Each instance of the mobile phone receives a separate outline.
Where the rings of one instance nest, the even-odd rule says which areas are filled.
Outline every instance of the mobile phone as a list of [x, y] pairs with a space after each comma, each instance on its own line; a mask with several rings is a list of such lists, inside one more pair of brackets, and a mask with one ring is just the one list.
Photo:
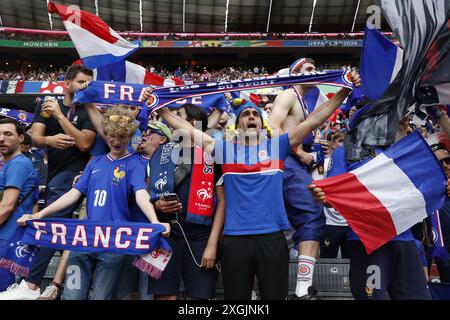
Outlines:
[[175, 201], [175, 199], [178, 203], [179, 201], [179, 199], [176, 193], [165, 193], [167, 194], [163, 194], [162, 197], [165, 202], [171, 201]]

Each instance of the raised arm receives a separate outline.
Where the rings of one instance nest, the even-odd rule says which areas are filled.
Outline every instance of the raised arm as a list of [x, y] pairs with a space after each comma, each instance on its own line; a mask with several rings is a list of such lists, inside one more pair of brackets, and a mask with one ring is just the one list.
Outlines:
[[442, 112], [442, 113], [439, 117], [439, 121], [438, 119], [439, 124], [442, 129], [447, 135], [450, 139], [450, 119], [447, 114], [446, 112]]
[[209, 114], [208, 119], [208, 128], [210, 129], [215, 128], [218, 123], [219, 123], [222, 115], [224, 111], [222, 111], [224, 110], [214, 109], [214, 111]]
[[193, 143], [199, 146], [204, 150], [209, 153], [211, 153], [213, 149], [215, 140], [211, 137], [205, 133], [200, 130], [196, 129], [187, 121], [172, 112], [167, 108], [163, 108], [158, 110], [158, 114], [165, 120], [170, 127], [176, 130], [186, 130], [189, 134]]
[[[329, 100], [321, 106], [315, 110], [302, 122], [298, 126], [294, 128], [289, 131], [289, 138], [291, 146], [295, 148], [303, 142], [307, 135], [319, 126], [331, 116], [334, 112], [343, 102], [349, 94], [350, 94], [351, 90], [347, 88], [342, 88]], [[356, 88], [360, 86], [360, 77], [354, 70], [351, 75], [352, 75], [352, 80]]]
[[97, 133], [101, 135], [104, 140], [106, 141], [106, 137], [103, 130], [102, 125], [101, 126], [103, 116], [102, 115], [95, 105], [96, 104], [90, 103], [86, 103], [85, 106], [87, 112], [92, 124], [97, 132]]
[[272, 111], [269, 119], [269, 123], [271, 130], [272, 136], [278, 136], [282, 134], [282, 125], [289, 113], [292, 108], [295, 104], [295, 96], [291, 92], [286, 90], [279, 94], [276, 98], [274, 102], [272, 107]]

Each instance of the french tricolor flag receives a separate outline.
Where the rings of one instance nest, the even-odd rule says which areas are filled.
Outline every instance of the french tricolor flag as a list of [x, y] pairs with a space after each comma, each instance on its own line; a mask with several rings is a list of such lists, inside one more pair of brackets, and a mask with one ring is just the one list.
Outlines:
[[368, 254], [372, 252], [425, 218], [431, 213], [444, 205], [445, 200], [447, 180], [439, 162], [419, 132], [415, 131], [395, 144], [361, 167], [348, 173], [314, 182], [314, 184], [323, 189], [327, 200], [348, 221], [349, 225], [362, 241]]
[[403, 50], [388, 39], [373, 26], [369, 23], [366, 24], [365, 34], [361, 56], [360, 66], [361, 84], [361, 88], [363, 95], [375, 101], [381, 98], [381, 97], [397, 75], [401, 68], [403, 63]]
[[63, 21], [63, 23], [77, 51], [85, 66], [91, 69], [123, 60], [139, 48], [139, 41], [132, 43], [124, 39], [95, 14], [80, 10], [76, 7], [68, 7], [51, 2], [48, 3], [48, 13], [57, 13]]
[[181, 79], [177, 78], [167, 79], [153, 73], [148, 72], [145, 68], [137, 64], [124, 60], [115, 63], [106, 65], [93, 69], [94, 75], [94, 80], [109, 81], [144, 84], [148, 84], [156, 87], [184, 85], [186, 83]]

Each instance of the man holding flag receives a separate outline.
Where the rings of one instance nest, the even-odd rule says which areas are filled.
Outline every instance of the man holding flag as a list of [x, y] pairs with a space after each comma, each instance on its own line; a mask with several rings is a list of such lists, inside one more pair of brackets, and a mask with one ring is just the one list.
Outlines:
[[441, 167], [422, 136], [416, 131], [401, 140], [385, 151], [379, 152], [378, 156], [350, 166], [350, 172], [336, 177], [314, 182], [310, 187], [316, 199], [326, 205], [334, 207], [345, 217], [353, 231], [349, 236], [350, 272], [351, 291], [356, 299], [430, 299], [419, 254], [410, 228], [428, 216], [433, 211], [443, 206], [447, 180]]

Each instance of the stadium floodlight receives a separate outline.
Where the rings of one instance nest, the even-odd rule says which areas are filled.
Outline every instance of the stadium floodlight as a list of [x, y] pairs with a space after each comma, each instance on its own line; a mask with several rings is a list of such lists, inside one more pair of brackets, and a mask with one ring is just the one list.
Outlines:
[[270, 0], [269, 10], [268, 15], [267, 25], [266, 32], [267, 33], [269, 32], [269, 28], [271, 15], [272, 5], [272, 0]]
[[186, 32], [185, 29], [185, 24], [186, 8], [186, 0], [183, 0], [183, 33]]
[[314, 0], [313, 3], [313, 5], [311, 17], [309, 27], [309, 31], [307, 32], [311, 33], [313, 22], [314, 17], [315, 9], [317, 2], [317, 0]]
[[356, 20], [360, 5], [360, 0], [358, 0], [357, 6], [354, 17], [352, 27], [351, 32], [354, 32], [354, 28], [355, 26]]
[[228, 18], [229, 8], [229, 4], [230, 0], [227, 0], [226, 3], [225, 19], [225, 34], [227, 31]]
[[[140, 25], [140, 32], [143, 32], [143, 15], [142, 0], [139, 0], [139, 9]], [[185, 0], [183, 0], [184, 3]], [[184, 30], [183, 31], [184, 33]]]
[[[48, 12], [49, 23], [50, 25], [50, 29], [53, 30], [53, 25], [52, 20], [51, 13]], [[47, 9], [49, 5], [49, 0], [46, 0], [47, 5]]]

